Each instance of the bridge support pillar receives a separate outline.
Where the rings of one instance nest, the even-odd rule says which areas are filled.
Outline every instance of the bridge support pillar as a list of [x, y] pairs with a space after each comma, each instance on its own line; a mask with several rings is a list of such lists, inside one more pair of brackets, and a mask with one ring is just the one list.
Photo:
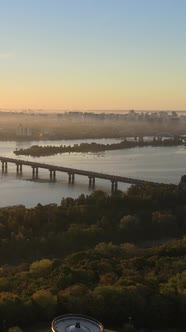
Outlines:
[[93, 189], [95, 188], [95, 177], [89, 177], [89, 187]]
[[38, 167], [32, 167], [32, 179], [38, 179]]
[[17, 174], [17, 175], [21, 175], [22, 173], [22, 164], [16, 164]]
[[113, 180], [111, 182], [111, 192], [113, 193], [117, 191], [118, 189], [118, 182]]
[[38, 179], [38, 167], [32, 167], [32, 179]]
[[4, 173], [4, 161], [2, 161], [2, 173]]
[[35, 177], [35, 169], [36, 168], [32, 167], [32, 179], [36, 178]]
[[70, 184], [74, 184], [75, 176], [75, 174], [73, 173], [68, 173], [68, 177], [69, 175], [68, 180], [69, 185]]
[[19, 167], [19, 173], [22, 174], [22, 164], [20, 164]]
[[8, 164], [9, 163], [5, 162], [5, 173], [7, 173], [8, 169]]
[[92, 178], [90, 176], [89, 178], [89, 187], [91, 187], [92, 182]]
[[35, 170], [35, 178], [38, 179], [38, 167], [36, 167]]
[[53, 179], [53, 182], [56, 178], [56, 171], [54, 170], [49, 170], [50, 174], [50, 180], [52, 181]]

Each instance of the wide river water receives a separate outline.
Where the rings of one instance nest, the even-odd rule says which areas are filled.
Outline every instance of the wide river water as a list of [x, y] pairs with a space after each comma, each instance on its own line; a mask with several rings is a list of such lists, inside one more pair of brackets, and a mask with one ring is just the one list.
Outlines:
[[[59, 154], [54, 156], [35, 158], [22, 156], [16, 157], [13, 151], [17, 149], [24, 148], [34, 145], [48, 145], [75, 144], [83, 142], [112, 143], [120, 141], [115, 139], [97, 139], [92, 140], [45, 141], [35, 142], [0, 142], [0, 156], [5, 156], [19, 159], [32, 160], [45, 163], [101, 172], [105, 173], [131, 177], [159, 182], [178, 184], [181, 176], [186, 173], [186, 146], [172, 147], [154, 147], [136, 148], [112, 151], [108, 151], [100, 153], [71, 153]], [[13, 164], [8, 164], [8, 171], [7, 175], [0, 173], [0, 207], [12, 205], [23, 204], [27, 207], [33, 207], [39, 203], [43, 204], [54, 203], [60, 204], [62, 197], [77, 197], [82, 193], [87, 194], [91, 192], [88, 186], [88, 177], [76, 176], [74, 185], [68, 183], [68, 178], [66, 173], [56, 173], [56, 182], [49, 182], [49, 172], [46, 170], [39, 169], [39, 179], [32, 181], [32, 171], [31, 167], [23, 166], [23, 173], [21, 177], [16, 175], [16, 166]], [[96, 190], [100, 189], [110, 193], [111, 185], [109, 181], [96, 179]], [[119, 184], [119, 189], [124, 190], [128, 187], [124, 184]]]

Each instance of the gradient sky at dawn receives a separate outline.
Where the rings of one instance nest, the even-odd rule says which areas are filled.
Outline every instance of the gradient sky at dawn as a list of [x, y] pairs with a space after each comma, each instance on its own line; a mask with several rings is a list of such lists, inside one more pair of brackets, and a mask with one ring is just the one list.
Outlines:
[[11, 108], [16, 109], [23, 108], [59, 110], [126, 110], [130, 109], [143, 110], [167, 109], [186, 110], [186, 0], [0, 0], [0, 108]]

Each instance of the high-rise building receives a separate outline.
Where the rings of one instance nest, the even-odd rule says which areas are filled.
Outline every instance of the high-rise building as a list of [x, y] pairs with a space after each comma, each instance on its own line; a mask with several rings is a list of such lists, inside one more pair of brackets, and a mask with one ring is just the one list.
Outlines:
[[32, 129], [29, 127], [25, 127], [20, 123], [18, 127], [16, 129], [16, 136], [21, 137], [31, 137], [32, 135]]

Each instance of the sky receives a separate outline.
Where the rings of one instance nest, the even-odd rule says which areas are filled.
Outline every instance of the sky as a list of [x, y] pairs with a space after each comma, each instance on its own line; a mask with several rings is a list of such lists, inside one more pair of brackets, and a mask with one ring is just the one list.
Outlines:
[[0, 108], [13, 109], [80, 110], [127, 110], [131, 109], [140, 110], [186, 110], [186, 0], [0, 0]]

